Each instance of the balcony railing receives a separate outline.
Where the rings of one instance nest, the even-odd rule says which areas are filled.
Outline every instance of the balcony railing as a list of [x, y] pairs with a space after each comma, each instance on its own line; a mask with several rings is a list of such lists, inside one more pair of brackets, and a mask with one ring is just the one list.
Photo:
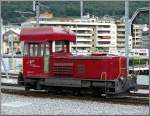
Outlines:
[[125, 34], [117, 34], [117, 36], [125, 37]]
[[97, 36], [112, 36], [112, 34], [108, 33], [104, 33], [100, 34], [98, 32]]
[[93, 31], [93, 29], [91, 28], [87, 28], [89, 27], [85, 28], [87, 27], [83, 28], [77, 27], [79, 28], [71, 28], [72, 31], [80, 30], [85, 31], [83, 30], [88, 31]]
[[80, 36], [92, 36], [92, 34], [86, 33], [78, 33], [75, 35]]
[[109, 42], [113, 40], [109, 39], [104, 39], [98, 38], [97, 41], [109, 41]]
[[125, 29], [117, 29], [117, 31], [125, 31]]
[[97, 44], [96, 47], [115, 47], [115, 45], [107, 44]]
[[73, 43], [72, 47], [92, 47], [92, 45], [90, 44], [80, 44], [74, 45]]
[[83, 39], [77, 38], [77, 41], [86, 41], [84, 42], [89, 41], [90, 41], [91, 43], [92, 39]]
[[110, 28], [97, 28], [97, 31], [103, 30], [110, 31]]
[[117, 42], [125, 42], [125, 39], [117, 39]]

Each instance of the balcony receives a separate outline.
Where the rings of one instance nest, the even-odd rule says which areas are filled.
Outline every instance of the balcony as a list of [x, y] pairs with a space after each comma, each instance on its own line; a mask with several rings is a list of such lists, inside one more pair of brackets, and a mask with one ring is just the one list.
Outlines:
[[123, 23], [117, 23], [118, 26], [125, 26], [125, 24]]
[[121, 37], [125, 37], [125, 34], [117, 34], [117, 36]]
[[118, 37], [117, 42], [125, 42], [125, 39], [121, 39], [119, 38]]
[[125, 44], [121, 43], [120, 45], [118, 42], [117, 46], [120, 47], [125, 47]]
[[92, 34], [86, 33], [78, 33], [75, 35], [80, 36], [92, 36]]
[[82, 38], [77, 38], [77, 41], [81, 41], [86, 42], [87, 41], [91, 42], [93, 40], [89, 38], [90, 39], [83, 39], [85, 38], [80, 39]]
[[97, 41], [109, 41], [109, 42], [113, 40], [109, 39], [104, 39], [98, 38]]
[[133, 41], [133, 44], [142, 43], [142, 41], [140, 40], [135, 40], [137, 41]]
[[73, 31], [79, 30], [80, 32], [80, 30], [82, 31], [86, 30], [84, 31], [93, 31], [93, 29], [91, 28], [86, 27], [88, 28], [85, 27], [85, 28], [76, 27], [78, 28], [71, 28], [72, 32]]
[[135, 38], [137, 38], [141, 39], [143, 37], [141, 36], [135, 36]]
[[117, 31], [125, 31], [124, 27], [123, 29], [117, 29]]
[[98, 33], [97, 32], [97, 36], [112, 36], [112, 34], [108, 33], [100, 33], [102, 34]]
[[112, 29], [108, 28], [97, 28], [97, 31], [102, 31], [100, 30], [109, 31]]
[[141, 45], [135, 45], [132, 47], [137, 48], [141, 48], [143, 46]]
[[115, 47], [115, 45], [107, 44], [97, 44], [96, 47]]
[[72, 47], [92, 47], [92, 44], [78, 44], [77, 42], [77, 45], [73, 44]]

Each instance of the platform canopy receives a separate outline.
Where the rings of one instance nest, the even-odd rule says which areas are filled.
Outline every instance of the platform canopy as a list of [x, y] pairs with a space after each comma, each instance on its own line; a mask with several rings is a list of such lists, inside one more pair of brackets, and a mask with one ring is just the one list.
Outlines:
[[57, 27], [51, 26], [39, 26], [41, 27], [37, 27], [23, 28], [21, 31], [20, 36], [20, 40], [26, 42], [37, 42], [52, 41], [57, 40], [55, 41], [59, 40], [72, 41], [76, 41], [76, 36], [74, 32], [70, 30], [68, 30], [64, 28]]

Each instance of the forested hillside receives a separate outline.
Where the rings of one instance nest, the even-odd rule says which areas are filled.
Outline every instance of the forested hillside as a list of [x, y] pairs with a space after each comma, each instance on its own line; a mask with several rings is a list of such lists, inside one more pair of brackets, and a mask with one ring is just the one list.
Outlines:
[[[18, 13], [18, 11], [27, 12], [32, 12], [32, 2], [25, 2], [19, 1], [15, 2], [5, 1], [6, 2], [2, 2], [2, 19], [3, 17], [4, 24], [13, 23], [20, 23], [24, 21], [28, 18], [35, 15], [27, 13], [23, 14]], [[106, 2], [98, 1], [84, 1], [84, 14], [88, 13], [92, 15], [98, 16], [111, 15], [109, 16], [122, 17], [124, 14], [124, 2], [120, 2], [110, 1], [111, 2], [105, 1]], [[46, 1], [44, 2], [40, 2], [40, 11], [41, 13], [45, 11], [51, 11], [54, 15], [56, 17], [79, 17], [80, 15], [80, 2], [76, 1], [60, 1], [62, 2], [56, 1]], [[143, 2], [130, 2], [130, 17], [137, 8], [146, 7], [148, 7], [148, 2], [147, 2], [141, 1]], [[148, 13], [142, 13], [137, 19], [135, 23], [148, 23]]]

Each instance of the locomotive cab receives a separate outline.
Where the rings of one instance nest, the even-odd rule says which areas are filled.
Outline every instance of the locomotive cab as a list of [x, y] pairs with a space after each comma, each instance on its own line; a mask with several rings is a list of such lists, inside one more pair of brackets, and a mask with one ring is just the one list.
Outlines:
[[23, 71], [24, 70], [23, 74], [27, 77], [33, 77], [38, 78], [39, 76], [45, 78], [49, 76], [50, 70], [49, 70], [51, 58], [49, 57], [53, 57], [55, 55], [63, 56], [69, 54], [67, 55], [71, 54], [70, 51], [71, 50], [69, 46], [70, 44], [70, 42], [68, 41], [59, 41], [60, 40], [56, 41], [40, 42], [35, 43], [29, 42], [24, 44], [24, 51], [23, 49], [24, 56], [23, 61], [24, 67]]
[[36, 79], [42, 78], [42, 79], [50, 77], [51, 69], [51, 58], [52, 60], [53, 56], [60, 55], [58, 56], [70, 55], [71, 48], [70, 45], [71, 42], [76, 40], [76, 38], [75, 34], [71, 31], [61, 28], [59, 28], [51, 26], [44, 26], [42, 27], [24, 28], [21, 30], [20, 39], [22, 41], [24, 41], [23, 58], [23, 72], [19, 74], [19, 79], [18, 77], [19, 82], [23, 82], [27, 79]]
[[23, 50], [24, 56], [23, 61], [24, 67], [23, 67], [24, 72], [22, 73], [28, 77], [32, 77], [30, 76], [35, 77], [40, 76], [44, 77], [48, 76], [49, 71], [49, 67], [48, 64], [49, 66], [50, 51], [50, 47], [48, 42], [43, 42], [45, 43], [25, 43], [24, 48], [24, 52]]

